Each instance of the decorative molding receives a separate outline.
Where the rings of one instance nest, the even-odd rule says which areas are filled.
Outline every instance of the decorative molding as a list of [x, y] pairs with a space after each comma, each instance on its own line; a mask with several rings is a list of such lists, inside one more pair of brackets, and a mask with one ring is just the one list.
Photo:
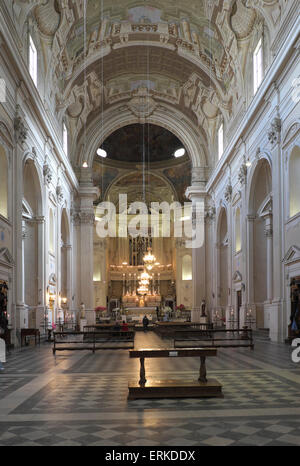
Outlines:
[[232, 197], [232, 193], [233, 189], [231, 183], [232, 182], [229, 182], [226, 187], [224, 193], [224, 197], [227, 203], [231, 202]]
[[277, 117], [273, 119], [271, 123], [271, 127], [267, 134], [269, 142], [273, 145], [277, 144], [280, 140], [281, 126], [281, 119]]
[[152, 97], [149, 96], [148, 88], [141, 87], [137, 89], [137, 90], [133, 98], [128, 102], [128, 107], [132, 113], [142, 121], [144, 121], [148, 117], [156, 110], [157, 104]]
[[216, 214], [216, 210], [215, 206], [209, 206], [206, 212], [205, 217], [206, 219], [211, 221], [215, 220]]
[[285, 133], [283, 137], [283, 144], [284, 146], [288, 144], [295, 136], [300, 130], [300, 123], [298, 122], [294, 122], [296, 123], [292, 124]]
[[57, 205], [57, 201], [55, 196], [54, 195], [52, 191], [49, 191], [49, 198], [52, 203], [56, 206]]
[[239, 271], [235, 271], [234, 275], [233, 276], [233, 282], [235, 283], [242, 282], [242, 275]]
[[53, 176], [51, 169], [47, 163], [45, 163], [43, 167], [43, 173], [45, 185], [46, 183], [49, 186], [51, 183]]
[[258, 215], [259, 217], [263, 217], [272, 216], [273, 212], [273, 205], [272, 196], [270, 195], [268, 195], [261, 205], [258, 210]]
[[78, 225], [85, 224], [94, 225], [95, 221], [95, 217], [94, 213], [90, 212], [78, 212], [74, 211], [76, 212], [71, 212], [71, 215], [72, 221], [75, 226], [80, 226]]
[[296, 262], [300, 262], [300, 249], [298, 246], [294, 245], [290, 247], [283, 259], [282, 262], [286, 265]]
[[265, 236], [268, 238], [274, 237], [273, 236], [273, 228], [271, 224], [270, 224], [267, 226], [266, 227], [264, 231]]
[[237, 204], [240, 200], [242, 196], [241, 191], [239, 191], [235, 193], [232, 199], [232, 202], [233, 206]]
[[238, 179], [240, 183], [242, 186], [246, 184], [247, 180], [247, 174], [248, 170], [246, 165], [247, 164], [243, 163], [240, 168], [238, 175]]
[[64, 198], [63, 190], [61, 186], [59, 184], [56, 188], [56, 193], [57, 199], [60, 204], [63, 202]]
[[12, 256], [8, 248], [6, 247], [2, 247], [4, 248], [0, 248], [0, 263], [2, 263], [11, 267], [14, 265], [13, 257]]
[[25, 125], [23, 120], [22, 117], [21, 117], [17, 115], [14, 120], [14, 124], [15, 138], [16, 142], [22, 144], [26, 141], [27, 137], [28, 130]]

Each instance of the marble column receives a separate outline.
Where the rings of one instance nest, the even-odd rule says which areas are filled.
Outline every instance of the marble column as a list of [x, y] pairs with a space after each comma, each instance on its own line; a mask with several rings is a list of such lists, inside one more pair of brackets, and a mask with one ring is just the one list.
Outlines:
[[22, 218], [23, 184], [23, 148], [18, 144], [16, 148], [15, 171], [15, 222], [14, 220], [15, 228], [15, 260], [16, 264], [15, 269], [16, 294], [15, 298], [16, 306], [16, 317], [15, 315], [16, 328], [19, 329], [24, 327], [24, 317], [26, 319], [26, 308], [24, 298], [24, 277], [25, 279], [24, 270], [24, 241], [25, 237], [23, 236], [25, 233]]
[[46, 287], [45, 278], [45, 216], [36, 217], [37, 226], [38, 248], [38, 287], [38, 303], [36, 315], [36, 328], [41, 328], [44, 322], [45, 308], [45, 291]]
[[247, 289], [247, 300], [248, 304], [254, 303], [254, 279], [253, 275], [254, 271], [253, 255], [254, 245], [254, 225], [255, 215], [250, 215], [250, 213], [247, 217], [247, 255], [248, 253], [247, 260], [247, 280], [248, 284]]
[[269, 215], [265, 217], [265, 233], [267, 240], [267, 298], [268, 302], [271, 302], [273, 298], [273, 230], [272, 215]]
[[97, 198], [98, 193], [98, 189], [93, 186], [91, 179], [91, 171], [87, 169], [82, 169], [83, 171], [80, 178], [79, 199], [80, 203], [80, 210], [78, 215], [80, 226], [80, 286], [80, 302], [84, 303], [86, 310], [90, 310], [94, 309], [94, 295], [93, 274], [94, 270], [93, 263], [93, 253], [94, 255], [93, 245], [94, 225], [95, 221], [93, 201]]
[[201, 304], [203, 299], [206, 299], [206, 289], [205, 246], [205, 229], [204, 208], [204, 204], [206, 195], [205, 186], [202, 185], [206, 183], [201, 178], [201, 181], [194, 185], [187, 188], [186, 195], [192, 202], [192, 221], [193, 225], [192, 227], [193, 233], [197, 227], [201, 233], [200, 236], [202, 236], [200, 243], [196, 244], [192, 248], [192, 278], [193, 282], [192, 291], [192, 307], [191, 320], [194, 322], [200, 322], [201, 312]]
[[282, 262], [284, 255], [284, 238], [282, 233], [283, 229], [282, 226], [284, 222], [283, 217], [283, 205], [284, 199], [282, 182], [283, 184], [283, 165], [284, 161], [282, 156], [281, 141], [281, 119], [277, 116], [272, 120], [268, 136], [271, 151], [272, 163], [272, 210], [277, 213], [273, 217], [273, 235], [272, 239], [273, 245], [273, 291], [272, 308], [270, 311], [270, 337], [272, 341], [283, 341], [287, 334], [289, 316], [284, 301], [285, 286], [284, 279], [284, 266]]

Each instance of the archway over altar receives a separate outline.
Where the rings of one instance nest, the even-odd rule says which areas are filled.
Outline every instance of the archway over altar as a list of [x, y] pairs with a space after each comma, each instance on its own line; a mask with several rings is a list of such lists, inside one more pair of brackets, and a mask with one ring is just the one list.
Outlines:
[[[144, 314], [156, 315], [156, 307], [170, 307], [175, 314], [176, 309], [177, 295], [191, 294], [191, 288], [183, 293], [180, 287], [186, 287], [186, 283], [180, 279], [177, 285], [177, 267], [182, 267], [181, 262], [183, 254], [178, 254], [173, 224], [175, 214], [171, 207], [169, 234], [166, 230], [167, 213], [155, 206], [165, 203], [180, 210], [179, 217], [183, 217], [183, 206], [190, 203], [185, 194], [186, 189], [191, 183], [191, 171], [192, 165], [188, 152], [180, 140], [173, 134], [164, 128], [150, 124], [133, 124], [120, 129], [108, 137], [100, 147], [106, 151], [107, 157], [103, 158], [96, 155], [93, 164], [93, 182], [99, 189], [101, 194], [96, 204], [101, 205], [102, 201], [112, 203], [116, 210], [116, 237], [99, 238], [97, 226], [101, 221], [101, 217], [95, 208], [94, 251], [94, 285], [95, 307], [104, 306], [110, 311], [115, 307], [119, 308], [128, 315], [142, 318]], [[154, 257], [151, 270], [146, 270], [149, 274], [146, 290], [141, 289], [141, 274], [146, 271], [144, 257], [148, 250]], [[135, 236], [130, 234], [128, 227], [142, 214], [143, 224], [148, 226]], [[135, 203], [143, 203], [146, 209], [142, 212], [134, 208]], [[126, 196], [125, 209], [128, 217], [124, 220], [124, 206], [119, 195]], [[180, 158], [173, 155], [180, 149], [184, 149], [184, 153]], [[158, 220], [157, 230], [152, 228], [154, 215]], [[186, 301], [191, 302], [190, 295]], [[103, 255], [103, 245], [105, 250]]]

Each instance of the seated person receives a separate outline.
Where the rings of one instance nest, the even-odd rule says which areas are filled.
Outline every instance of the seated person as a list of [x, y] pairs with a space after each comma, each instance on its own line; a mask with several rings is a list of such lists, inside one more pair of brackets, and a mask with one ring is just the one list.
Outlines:
[[121, 330], [124, 331], [128, 331], [129, 329], [128, 324], [124, 321], [123, 321]]

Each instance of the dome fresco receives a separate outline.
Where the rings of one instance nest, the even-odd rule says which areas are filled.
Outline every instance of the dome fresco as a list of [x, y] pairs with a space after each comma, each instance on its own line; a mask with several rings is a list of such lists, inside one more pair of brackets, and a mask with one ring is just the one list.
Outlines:
[[174, 152], [178, 149], [184, 147], [181, 141], [173, 134], [169, 131], [156, 125], [150, 124], [132, 124], [119, 129], [111, 134], [101, 146], [107, 153], [107, 158], [109, 159], [126, 162], [142, 163], [144, 159], [146, 163], [151, 163], [160, 162], [166, 160], [172, 160], [174, 157]]

